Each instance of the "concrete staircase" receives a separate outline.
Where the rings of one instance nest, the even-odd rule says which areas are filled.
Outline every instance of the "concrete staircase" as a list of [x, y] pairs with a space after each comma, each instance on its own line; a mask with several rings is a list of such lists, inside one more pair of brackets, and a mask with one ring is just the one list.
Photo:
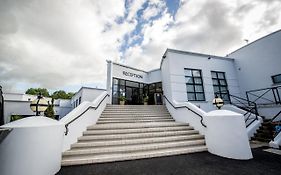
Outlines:
[[165, 106], [159, 105], [148, 106], [138, 105], [130, 105], [126, 106], [114, 105], [107, 105], [96, 125], [89, 126], [82, 137], [78, 138], [78, 142], [72, 145], [70, 150], [63, 153], [62, 162], [63, 167], [64, 166], [97, 163], [130, 160], [155, 157], [174, 155], [205, 151], [206, 151], [204, 136], [187, 124], [181, 123], [176, 123], [170, 115]]

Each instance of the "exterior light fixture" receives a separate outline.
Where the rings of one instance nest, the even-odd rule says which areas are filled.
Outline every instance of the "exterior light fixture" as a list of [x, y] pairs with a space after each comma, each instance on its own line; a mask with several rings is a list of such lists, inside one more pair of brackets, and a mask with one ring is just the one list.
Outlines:
[[224, 102], [221, 98], [216, 95], [213, 101], [213, 105], [215, 106], [219, 109], [221, 109], [221, 108], [224, 104]]
[[36, 112], [36, 116], [39, 116], [40, 112], [44, 112], [47, 109], [48, 105], [48, 101], [44, 99], [42, 95], [41, 96], [41, 92], [37, 97], [37, 99], [33, 100], [30, 105], [31, 110], [34, 112]]

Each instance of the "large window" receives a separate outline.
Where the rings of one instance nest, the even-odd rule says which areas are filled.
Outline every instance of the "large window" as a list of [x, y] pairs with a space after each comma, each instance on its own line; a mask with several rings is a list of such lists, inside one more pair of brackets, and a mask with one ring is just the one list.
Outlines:
[[276, 75], [272, 76], [272, 80], [274, 84], [278, 84], [281, 83], [281, 74]]
[[214, 94], [219, 96], [220, 97], [225, 101], [229, 101], [230, 100], [229, 97], [227, 81], [226, 82], [225, 73], [223, 72], [211, 71], [212, 78], [214, 91]]
[[187, 96], [189, 101], [205, 101], [205, 97], [204, 92], [203, 83], [201, 70], [195, 69], [190, 69], [186, 68], [184, 69], [185, 75], [185, 80], [187, 92]]

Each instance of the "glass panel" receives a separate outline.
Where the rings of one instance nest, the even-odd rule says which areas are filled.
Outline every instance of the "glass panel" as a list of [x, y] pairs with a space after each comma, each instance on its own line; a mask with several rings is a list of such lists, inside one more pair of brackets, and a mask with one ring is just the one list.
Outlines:
[[194, 83], [197, 84], [202, 84], [202, 79], [200, 78], [194, 78]]
[[220, 91], [219, 88], [219, 86], [213, 86], [214, 90], [214, 93], [216, 93]]
[[125, 85], [125, 80], [119, 80], [120, 85]]
[[276, 75], [272, 77], [273, 83], [281, 83], [281, 75]]
[[195, 94], [193, 93], [187, 93], [188, 100], [195, 100]]
[[113, 84], [118, 84], [118, 79], [113, 79]]
[[222, 85], [226, 85], [226, 81], [224, 80], [219, 80], [221, 86]]
[[203, 92], [203, 86], [201, 85], [195, 85], [195, 92]]
[[198, 70], [192, 70], [193, 74], [193, 77], [201, 77], [200, 71]]
[[213, 78], [217, 78], [217, 73], [215, 72], [211, 72], [212, 79]]
[[135, 87], [139, 87], [139, 83], [130, 81], [126, 81], [126, 86]]
[[204, 94], [202, 93], [196, 93], [196, 100], [204, 101], [205, 99]]
[[143, 84], [141, 82], [140, 87], [141, 88], [143, 88]]
[[186, 83], [193, 84], [193, 78], [191, 77], [185, 77], [185, 79]]
[[226, 79], [224, 77], [224, 73], [222, 73], [218, 72], [218, 78], [221, 79]]
[[213, 81], [213, 85], [219, 85], [218, 80], [216, 79], [211, 80]]
[[184, 72], [185, 76], [192, 76], [192, 74], [190, 69], [184, 69]]
[[125, 96], [125, 86], [120, 86], [119, 93], [120, 91], [120, 95]]
[[226, 92], [227, 91], [227, 87], [226, 86], [222, 86], [220, 87], [221, 91], [222, 92]]
[[187, 92], [194, 92], [194, 85], [188, 85], [186, 86], [187, 88]]

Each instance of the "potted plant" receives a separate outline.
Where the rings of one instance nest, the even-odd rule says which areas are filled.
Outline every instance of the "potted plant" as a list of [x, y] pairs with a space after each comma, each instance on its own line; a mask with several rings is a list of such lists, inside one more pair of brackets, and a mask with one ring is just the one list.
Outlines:
[[121, 96], [119, 97], [120, 105], [125, 105], [126, 97], [125, 96]]
[[146, 96], [144, 98], [144, 105], [147, 105], [148, 103], [149, 98], [150, 97]]

